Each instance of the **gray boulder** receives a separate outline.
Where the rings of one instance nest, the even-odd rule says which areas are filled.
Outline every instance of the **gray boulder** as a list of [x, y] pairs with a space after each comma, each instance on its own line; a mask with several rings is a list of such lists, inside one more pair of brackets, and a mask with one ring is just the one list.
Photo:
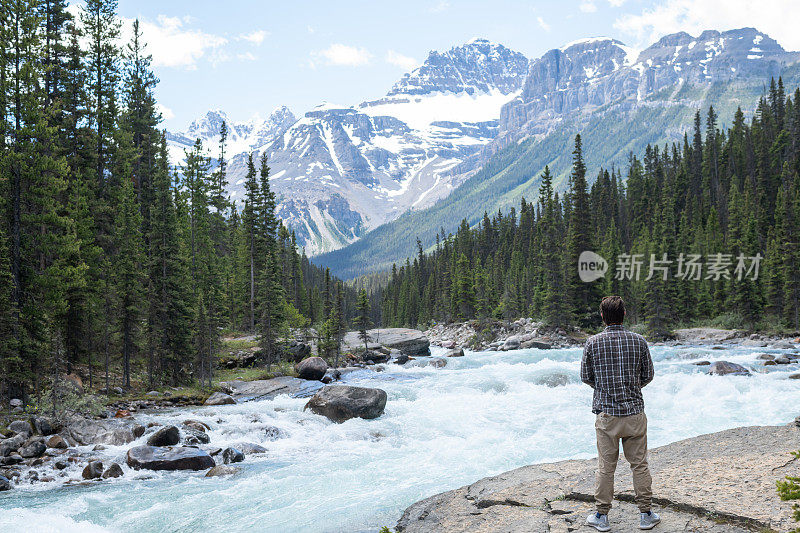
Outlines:
[[19, 450], [20, 455], [24, 458], [34, 458], [42, 456], [45, 452], [47, 448], [44, 439], [39, 438], [31, 440], [24, 445]]
[[409, 356], [425, 356], [430, 355], [430, 342], [423, 332], [418, 330], [405, 328], [383, 328], [377, 329], [367, 330], [371, 342], [378, 344], [390, 349], [396, 349]]
[[750, 375], [750, 372], [744, 367], [740, 365], [726, 361], [716, 361], [709, 366], [709, 375]]
[[210, 436], [203, 431], [199, 431], [193, 428], [189, 427], [184, 427], [184, 432], [186, 435], [184, 441], [185, 444], [189, 445], [208, 444], [210, 441]]
[[23, 434], [29, 436], [33, 434], [33, 428], [31, 424], [26, 420], [15, 420], [8, 425], [8, 429], [12, 431], [17, 434]]
[[387, 399], [387, 395], [385, 391], [378, 389], [348, 386], [330, 385], [323, 388], [312, 397], [304, 408], [338, 423], [357, 417], [365, 419], [373, 419], [379, 417], [384, 411]]
[[82, 419], [69, 425], [64, 433], [65, 436], [70, 438], [79, 445], [100, 444], [106, 444], [118, 446], [130, 443], [136, 438], [132, 430], [132, 425], [130, 421], [119, 419], [97, 420]]
[[528, 340], [520, 343], [520, 348], [525, 349], [535, 348], [538, 349], [552, 349], [552, 344], [539, 340]]
[[303, 360], [295, 366], [295, 369], [298, 374], [298, 377], [305, 380], [318, 381], [323, 378], [328, 368], [327, 363], [321, 357], [311, 357]]
[[243, 462], [245, 458], [245, 454], [241, 451], [235, 448], [230, 447], [225, 449], [222, 453], [223, 461], [226, 464], [241, 462]]
[[167, 426], [158, 430], [147, 439], [147, 444], [150, 446], [173, 446], [179, 443], [180, 437], [178, 428], [174, 426]]
[[24, 434], [18, 434], [13, 437], [6, 439], [0, 440], [0, 457], [5, 457], [16, 451], [25, 443], [26, 437]]
[[235, 404], [236, 402], [233, 397], [227, 394], [220, 392], [215, 392], [205, 401], [204, 405], [214, 406], [217, 405], [224, 405]]
[[234, 475], [240, 472], [242, 470], [240, 468], [227, 465], [219, 465], [210, 469], [205, 475], [205, 477], [219, 477], [231, 475]]
[[269, 451], [262, 446], [254, 443], [246, 442], [239, 442], [234, 445], [235, 448], [239, 450], [246, 455], [259, 454], [267, 453]]
[[463, 348], [457, 348], [451, 350], [445, 354], [445, 357], [461, 357], [465, 356]]
[[88, 480], [93, 479], [97, 479], [101, 478], [104, 470], [103, 467], [103, 463], [100, 461], [90, 461], [82, 471], [82, 478]]
[[762, 360], [768, 361], [772, 361], [775, 360], [775, 356], [771, 354], [766, 353], [762, 353], [757, 356], [757, 359]]
[[23, 405], [23, 403], [21, 399], [15, 398], [10, 400], [9, 404], [11, 408], [15, 408], [24, 406]]
[[136, 469], [163, 470], [204, 470], [215, 466], [214, 459], [206, 452], [197, 448], [181, 447], [168, 447], [136, 446], [127, 451], [126, 461], [129, 467]]
[[12, 485], [10, 481], [6, 477], [2, 476], [0, 476], [0, 492], [5, 491], [11, 490], [12, 489]]
[[501, 347], [501, 350], [506, 351], [520, 349], [521, 343], [518, 337], [509, 337], [505, 341]]

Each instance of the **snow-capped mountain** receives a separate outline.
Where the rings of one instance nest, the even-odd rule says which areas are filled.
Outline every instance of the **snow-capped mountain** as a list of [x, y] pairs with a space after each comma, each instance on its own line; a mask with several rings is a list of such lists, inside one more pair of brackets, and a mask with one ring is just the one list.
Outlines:
[[647, 105], [646, 98], [666, 89], [676, 93], [686, 85], [707, 86], [716, 83], [740, 80], [769, 82], [770, 77], [777, 77], [785, 66], [797, 62], [800, 57], [799, 52], [786, 52], [775, 40], [752, 27], [722, 32], [709, 30], [696, 37], [683, 32], [666, 36], [639, 53], [612, 39], [606, 38], [585, 39], [548, 52], [531, 63], [527, 78], [519, 96], [503, 108], [501, 122], [502, 135], [541, 134], [552, 129], [567, 114], [575, 112], [590, 114], [603, 106], [623, 102], [626, 106]]
[[432, 245], [440, 231], [455, 232], [461, 220], [477, 225], [485, 212], [507, 211], [523, 197], [529, 200], [537, 197], [542, 172], [547, 165], [554, 177], [554, 185], [561, 190], [567, 186], [575, 134], [581, 133], [589, 179], [601, 167], [608, 169], [626, 163], [631, 152], [640, 155], [648, 145], [662, 146], [680, 142], [691, 127], [696, 112], [705, 114], [713, 104], [721, 127], [727, 127], [738, 107], [750, 116], [768, 89], [771, 79], [781, 77], [788, 92], [800, 85], [800, 52], [787, 52], [775, 40], [751, 27], [722, 32], [710, 30], [694, 36], [682, 32], [666, 36], [640, 52], [632, 49], [611, 38], [583, 39], [549, 51], [530, 62], [527, 76], [518, 95], [502, 107], [498, 135], [473, 156], [480, 169], [463, 182], [457, 191], [424, 211], [410, 212], [366, 235], [356, 243], [315, 258], [317, 264], [330, 267], [335, 274], [347, 278], [386, 268], [415, 254], [417, 237], [425, 247]]
[[226, 144], [226, 157], [257, 150], [273, 141], [276, 137], [284, 133], [297, 119], [286, 106], [281, 106], [272, 111], [266, 119], [262, 119], [257, 115], [245, 122], [234, 122], [230, 120], [225, 112], [221, 110], [208, 111], [204, 116], [192, 122], [186, 131], [175, 133], [167, 132], [168, 147], [173, 164], [179, 165], [184, 159], [184, 150], [191, 148], [197, 138], [201, 139], [206, 152], [214, 158], [218, 155], [219, 134], [222, 123], [226, 123], [228, 134]]
[[[233, 198], [242, 198], [246, 153], [266, 151], [271, 169], [271, 181], [279, 199], [278, 214], [296, 233], [299, 242], [311, 255], [345, 246], [373, 228], [409, 210], [427, 207], [450, 193], [474, 170], [480, 149], [496, 137], [501, 107], [520, 93], [528, 67], [528, 58], [503, 46], [483, 39], [476, 39], [445, 52], [431, 52], [423, 64], [397, 82], [384, 97], [351, 107], [323, 103], [296, 121], [287, 108], [276, 110], [262, 125], [255, 119], [242, 124], [228, 122], [229, 181]], [[225, 114], [217, 110], [192, 123], [186, 132], [169, 135], [171, 157], [176, 165], [183, 159], [183, 150], [200, 137], [211, 155], [217, 155], [218, 131]]]

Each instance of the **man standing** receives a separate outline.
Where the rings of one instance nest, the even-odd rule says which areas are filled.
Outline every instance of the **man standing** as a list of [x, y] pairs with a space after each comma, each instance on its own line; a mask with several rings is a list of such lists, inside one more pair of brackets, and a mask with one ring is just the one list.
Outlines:
[[596, 512], [587, 517], [587, 524], [600, 531], [610, 531], [608, 516], [614, 493], [614, 476], [619, 455], [619, 444], [621, 440], [624, 454], [631, 466], [636, 504], [640, 511], [640, 529], [646, 530], [651, 529], [660, 522], [660, 517], [651, 510], [652, 482], [647, 459], [647, 422], [641, 388], [651, 382], [654, 376], [654, 368], [646, 340], [640, 335], [625, 329], [622, 325], [625, 314], [624, 302], [620, 296], [608, 296], [603, 299], [600, 306], [601, 316], [606, 326], [604, 331], [588, 339], [585, 346], [581, 367], [581, 380], [594, 389], [592, 412], [597, 415], [595, 424], [598, 454], [598, 468], [595, 494]]

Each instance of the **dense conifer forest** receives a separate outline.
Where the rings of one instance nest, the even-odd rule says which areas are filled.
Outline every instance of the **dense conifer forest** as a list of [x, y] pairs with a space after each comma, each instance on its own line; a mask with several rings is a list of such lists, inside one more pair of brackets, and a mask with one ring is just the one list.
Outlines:
[[[597, 307], [602, 294], [620, 294], [627, 300], [629, 320], [657, 336], [680, 324], [713, 323], [730, 327], [798, 330], [800, 286], [800, 89], [787, 98], [781, 79], [773, 80], [750, 121], [739, 108], [729, 129], [721, 130], [713, 107], [696, 114], [693, 128], [680, 145], [648, 146], [644, 154], [631, 156], [626, 168], [600, 169], [593, 184], [589, 187], [580, 136], [575, 137], [572, 174], [563, 196], [554, 191], [549, 170], [545, 169], [537, 201], [522, 200], [518, 209], [486, 215], [474, 228], [463, 222], [455, 235], [439, 235], [434, 251], [426, 254], [420, 245], [418, 256], [394, 267], [381, 304], [384, 324], [414, 326], [440, 321], [531, 316], [555, 325], [599, 326]], [[587, 284], [579, 279], [578, 260], [582, 251], [594, 251], [609, 263], [604, 277]]]
[[291, 328], [319, 325], [322, 347], [329, 347], [355, 309], [356, 293], [298, 252], [293, 235], [275, 218], [275, 197], [270, 188], [268, 162], [249, 159], [244, 204], [234, 205], [226, 191], [226, 133], [224, 123], [214, 166], [199, 141], [187, 152], [184, 166], [171, 169], [154, 90], [158, 82], [137, 22], [133, 25], [131, 42], [120, 44], [121, 28], [114, 0], [87, 0], [74, 18], [65, 0], [3, 1], [0, 13], [0, 144], [0, 248], [0, 394], [20, 398], [43, 390], [79, 364], [88, 368], [90, 386], [109, 385], [110, 376], [118, 376], [113, 385], [130, 386], [134, 373], [149, 387], [189, 383], [210, 384], [218, 342], [226, 330], [258, 332], [263, 362], [268, 364], [282, 357], [278, 340]]

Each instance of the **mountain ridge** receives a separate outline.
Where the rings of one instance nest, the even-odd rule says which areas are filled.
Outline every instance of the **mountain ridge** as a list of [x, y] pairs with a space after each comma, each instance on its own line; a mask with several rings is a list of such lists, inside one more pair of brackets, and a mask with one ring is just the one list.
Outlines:
[[540, 175], [546, 164], [556, 176], [555, 185], [563, 190], [571, 161], [571, 143], [575, 133], [582, 133], [590, 179], [601, 165], [607, 168], [624, 162], [629, 152], [640, 153], [646, 145], [680, 141], [691, 124], [695, 112], [714, 104], [719, 116], [732, 116], [737, 106], [750, 113], [772, 77], [783, 75], [787, 86], [800, 85], [799, 52], [786, 52], [777, 42], [752, 27], [720, 32], [711, 29], [694, 38], [684, 32], [668, 35], [638, 53], [636, 61], [629, 65], [631, 53], [611, 38], [584, 40], [550, 51], [530, 62], [529, 72], [520, 94], [502, 108], [498, 136], [485, 146], [478, 157], [486, 161], [455, 192], [423, 212], [411, 212], [367, 234], [363, 239], [341, 250], [315, 257], [316, 262], [347, 278], [386, 268], [415, 254], [417, 236], [425, 247], [432, 245], [441, 228], [451, 233], [463, 219], [474, 225], [484, 213], [514, 207], [522, 197], [535, 199]]

